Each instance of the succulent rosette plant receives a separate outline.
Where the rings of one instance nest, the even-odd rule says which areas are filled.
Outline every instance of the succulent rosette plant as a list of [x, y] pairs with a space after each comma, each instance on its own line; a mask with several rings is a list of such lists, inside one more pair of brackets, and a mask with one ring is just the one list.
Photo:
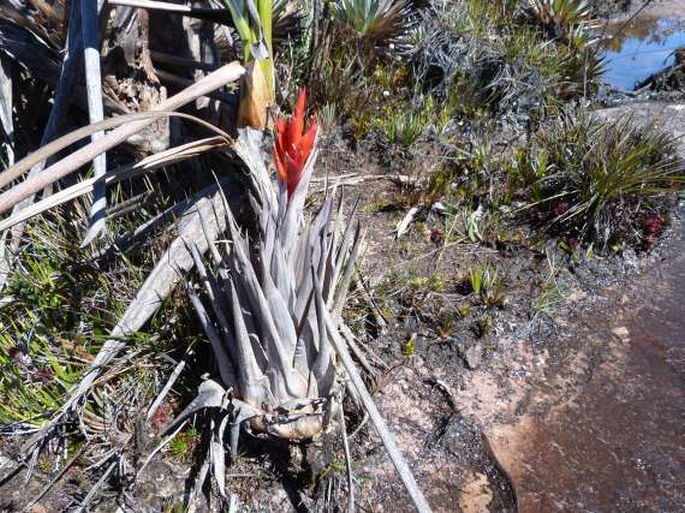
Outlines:
[[[239, 228], [227, 200], [215, 212], [214, 225], [227, 226], [227, 240], [209, 243], [207, 259], [200, 248], [189, 244], [203, 294], [188, 284], [189, 296], [213, 350], [216, 372], [201, 384], [197, 396], [166, 429], [171, 430], [199, 410], [206, 409], [210, 417], [211, 436], [206, 458], [198, 474], [199, 484], [212, 468], [221, 494], [226, 495], [224, 484], [225, 459], [224, 440], [228, 428], [231, 454], [235, 457], [241, 428], [255, 436], [274, 437], [294, 442], [313, 441], [329, 430], [343, 432], [342, 398], [346, 391], [352, 391], [369, 415], [418, 510], [424, 512], [430, 509], [377, 409], [341, 336], [341, 314], [363, 238], [356, 217], [356, 203], [345, 223], [341, 206], [334, 208], [335, 194], [328, 196], [317, 214], [310, 218], [304, 214], [304, 205], [317, 153], [317, 124], [314, 116], [305, 128], [305, 91], [300, 91], [293, 116], [277, 120], [274, 150], [278, 187], [274, 186], [261, 150], [262, 132], [250, 129], [241, 129], [234, 150], [250, 171], [252, 207], [258, 221], [257, 233], [249, 234]], [[348, 484], [351, 495], [353, 486], [350, 477]]]
[[202, 299], [193, 287], [189, 287], [190, 297], [212, 347], [216, 362], [218, 379], [205, 381], [196, 400], [183, 412], [176, 422], [203, 407], [224, 407], [234, 428], [231, 445], [235, 452], [240, 424], [256, 434], [265, 434], [296, 441], [314, 438], [330, 425], [338, 406], [340, 374], [335, 352], [330, 343], [330, 332], [337, 329], [361, 238], [359, 224], [352, 219], [343, 227], [340, 210], [334, 222], [333, 196], [328, 197], [315, 217], [307, 222], [303, 211], [308, 186], [316, 156], [317, 123], [313, 116], [305, 132], [305, 92], [301, 90], [293, 116], [277, 120], [274, 152], [279, 188], [274, 188], [259, 148], [260, 133], [248, 129], [241, 132], [236, 150], [251, 170], [254, 183], [252, 203], [259, 222], [259, 233], [250, 235], [240, 230], [227, 203], [225, 209], [229, 241], [211, 245], [209, 261], [204, 260], [200, 251], [192, 250], [204, 294]]

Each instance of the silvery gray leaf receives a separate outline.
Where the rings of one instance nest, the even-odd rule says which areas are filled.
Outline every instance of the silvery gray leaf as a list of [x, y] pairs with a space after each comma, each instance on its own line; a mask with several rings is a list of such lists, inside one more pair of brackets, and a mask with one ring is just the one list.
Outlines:
[[[225, 453], [223, 445], [223, 432], [225, 428], [228, 417], [228, 414], [224, 414], [219, 426], [212, 426], [212, 432], [209, 451], [213, 474], [217, 483], [220, 495], [224, 498], [226, 498], [225, 484]], [[215, 420], [212, 420], [212, 424], [214, 424]]]
[[164, 428], [165, 432], [171, 431], [181, 422], [194, 413], [202, 409], [209, 408], [218, 408], [225, 404], [227, 392], [222, 386], [215, 381], [210, 379], [202, 382], [198, 388], [198, 394], [191, 402], [169, 425]]

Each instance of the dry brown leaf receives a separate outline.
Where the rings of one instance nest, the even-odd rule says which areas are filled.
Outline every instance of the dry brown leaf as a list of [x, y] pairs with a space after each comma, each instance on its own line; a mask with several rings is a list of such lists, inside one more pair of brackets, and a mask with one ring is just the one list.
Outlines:
[[262, 130], [266, 128], [267, 124], [267, 109], [271, 102], [268, 84], [265, 76], [260, 66], [257, 61], [253, 60], [246, 65], [246, 71], [241, 80], [240, 95], [240, 99], [237, 124], [239, 128], [248, 127]]

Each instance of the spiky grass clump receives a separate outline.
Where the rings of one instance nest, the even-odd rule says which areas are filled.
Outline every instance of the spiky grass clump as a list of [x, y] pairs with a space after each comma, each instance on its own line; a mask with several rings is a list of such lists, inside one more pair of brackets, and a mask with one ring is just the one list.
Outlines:
[[416, 113], [412, 111], [407, 111], [403, 112], [391, 112], [383, 126], [387, 138], [390, 143], [396, 143], [407, 147], [412, 145], [419, 138], [426, 123], [426, 121], [420, 113]]
[[[402, 73], [408, 52], [414, 43], [412, 35], [419, 23], [420, 2], [415, 0], [343, 0], [324, 4], [323, 8], [313, 10], [311, 26], [302, 65], [295, 65], [300, 82], [307, 84], [314, 106], [334, 108], [340, 118], [351, 120], [357, 134], [366, 132], [375, 122], [383, 108], [400, 97], [400, 88], [394, 72]], [[406, 91], [402, 90], [402, 99]]]
[[335, 14], [340, 21], [359, 35], [367, 46], [401, 44], [405, 35], [409, 32], [412, 25], [412, 18], [415, 12], [416, 6], [419, 2], [415, 0], [339, 0], [335, 5]]
[[535, 24], [522, 22], [512, 23], [520, 13], [518, 3], [504, 0], [485, 2], [474, 0], [459, 0], [452, 9], [446, 9], [425, 21], [422, 40], [414, 52], [413, 67], [417, 80], [437, 96], [448, 100], [459, 114], [471, 117], [484, 108], [497, 112], [540, 118], [569, 99], [590, 94], [597, 88], [601, 68], [598, 50], [586, 26], [569, 28], [568, 37], [560, 38], [552, 37]]
[[564, 37], [572, 28], [591, 22], [591, 18], [592, 10], [589, 2], [585, 0], [525, 0], [523, 7], [523, 11], [530, 17], [534, 19], [553, 37]]
[[672, 140], [651, 127], [635, 127], [630, 119], [613, 124], [603, 122], [581, 111], [574, 113], [569, 111], [562, 114], [538, 131], [528, 148], [519, 152], [511, 176], [514, 187], [525, 190], [529, 197], [530, 205], [537, 213], [537, 221], [545, 230], [589, 243], [596, 243], [601, 251], [610, 244], [626, 242], [641, 245], [655, 232], [651, 218], [659, 219], [663, 227], [663, 216], [667, 203], [663, 199], [683, 188], [685, 177]]

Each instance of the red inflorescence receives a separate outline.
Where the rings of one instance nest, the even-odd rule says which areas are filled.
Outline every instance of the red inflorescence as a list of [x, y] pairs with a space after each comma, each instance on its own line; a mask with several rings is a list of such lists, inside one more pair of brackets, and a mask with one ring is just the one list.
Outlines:
[[292, 115], [288, 119], [282, 118], [277, 119], [275, 123], [276, 133], [274, 155], [279, 178], [282, 183], [286, 184], [289, 197], [293, 194], [302, 177], [304, 167], [312, 150], [317, 130], [317, 124], [315, 116], [311, 116], [309, 126], [305, 133], [304, 115], [305, 111], [306, 91], [302, 88], [299, 92], [296, 107]]

